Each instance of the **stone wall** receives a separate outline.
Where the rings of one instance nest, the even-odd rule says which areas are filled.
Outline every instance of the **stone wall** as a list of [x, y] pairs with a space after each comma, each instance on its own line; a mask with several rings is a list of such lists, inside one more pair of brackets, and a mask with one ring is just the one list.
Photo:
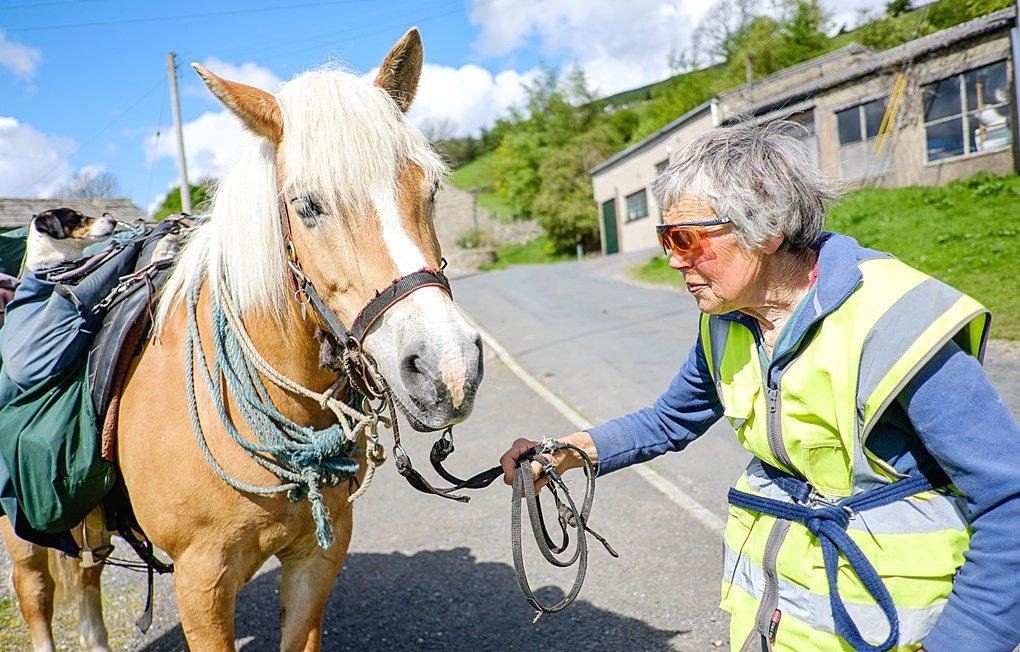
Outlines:
[[[488, 212], [476, 206], [474, 195], [447, 183], [436, 196], [434, 223], [443, 254], [448, 263], [448, 275], [456, 276], [475, 272], [480, 264], [494, 260], [494, 249], [500, 245], [525, 243], [541, 235], [541, 228], [533, 221], [501, 222]], [[477, 229], [480, 235], [478, 246], [467, 248], [458, 246], [457, 241]]]

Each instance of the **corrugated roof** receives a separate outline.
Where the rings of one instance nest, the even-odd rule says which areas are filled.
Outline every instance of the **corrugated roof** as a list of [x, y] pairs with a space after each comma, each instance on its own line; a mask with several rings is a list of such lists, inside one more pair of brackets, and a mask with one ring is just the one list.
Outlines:
[[841, 70], [789, 91], [783, 95], [752, 107], [748, 107], [748, 111], [757, 114], [764, 113], [814, 95], [833, 87], [874, 73], [880, 70], [893, 68], [910, 60], [953, 45], [974, 38], [1008, 27], [1015, 23], [1016, 9], [1007, 8], [920, 38], [890, 49], [878, 52]]
[[49, 209], [60, 207], [68, 207], [90, 216], [101, 216], [105, 211], [118, 220], [129, 222], [146, 218], [145, 213], [128, 198], [101, 198], [81, 199], [59, 198], [44, 199], [34, 198], [0, 198], [0, 229], [12, 229], [29, 224], [34, 215]]
[[855, 42], [851, 42], [843, 47], [833, 51], [778, 71], [774, 73], [719, 94], [718, 99], [723, 100], [734, 95], [741, 94], [795, 75], [806, 70], [857, 54], [873, 54], [874, 50]]
[[677, 129], [692, 119], [699, 116], [710, 108], [711, 100], [696, 107], [668, 124], [654, 133], [621, 151], [589, 170], [589, 174], [594, 175], [612, 166], [617, 162], [640, 150], [645, 149], [660, 142]]

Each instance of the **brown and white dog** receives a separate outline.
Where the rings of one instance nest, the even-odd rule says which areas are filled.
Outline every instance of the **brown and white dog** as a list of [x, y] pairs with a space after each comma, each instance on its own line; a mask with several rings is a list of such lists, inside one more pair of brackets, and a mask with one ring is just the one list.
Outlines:
[[99, 218], [90, 217], [70, 208], [63, 207], [45, 211], [34, 216], [29, 226], [26, 248], [25, 269], [35, 271], [53, 267], [60, 264], [78, 259], [83, 255], [83, 250], [88, 246], [110, 236], [115, 230], [117, 223], [113, 218], [105, 214]]

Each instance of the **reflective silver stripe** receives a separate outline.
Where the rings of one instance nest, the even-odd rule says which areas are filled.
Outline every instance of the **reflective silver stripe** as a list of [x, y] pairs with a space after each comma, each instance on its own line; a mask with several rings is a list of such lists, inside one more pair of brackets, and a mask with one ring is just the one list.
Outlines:
[[[966, 503], [963, 497], [941, 494], [937, 494], [927, 500], [909, 498], [863, 512], [854, 512], [847, 529], [865, 531], [876, 535], [895, 534], [922, 534], [950, 530], [966, 531], [967, 527], [965, 512]], [[766, 497], [787, 502], [794, 502], [790, 496], [766, 476], [760, 460], [754, 458], [747, 468], [745, 478], [750, 488]], [[837, 496], [829, 499], [838, 500]]]
[[887, 310], [875, 324], [865, 339], [861, 355], [857, 391], [857, 407], [859, 418], [863, 418], [866, 403], [881, 381], [906, 352], [934, 322], [963, 296], [961, 292], [934, 278], [929, 278], [909, 291]]
[[[791, 616], [817, 629], [835, 635], [835, 627], [828, 595], [814, 593], [797, 584], [779, 577], [779, 598], [777, 608], [781, 610], [784, 618]], [[739, 554], [729, 546], [724, 545], [724, 576], [733, 585], [742, 589], [759, 600], [764, 595], [766, 580], [765, 571], [745, 556]], [[946, 600], [940, 600], [934, 604], [921, 608], [897, 608], [900, 624], [899, 646], [918, 642], [928, 633], [943, 610]], [[865, 639], [876, 644], [884, 640], [889, 631], [888, 624], [880, 607], [876, 604], [862, 604], [845, 601], [845, 605], [852, 619]]]
[[723, 355], [728, 337], [729, 321], [720, 318], [715, 316], [709, 316], [709, 332], [713, 370], [717, 384], [721, 379], [721, 367]]

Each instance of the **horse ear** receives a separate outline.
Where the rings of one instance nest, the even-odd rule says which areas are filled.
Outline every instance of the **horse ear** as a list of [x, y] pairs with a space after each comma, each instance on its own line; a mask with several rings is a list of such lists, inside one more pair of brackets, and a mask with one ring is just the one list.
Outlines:
[[214, 95], [243, 122], [246, 127], [256, 134], [277, 143], [282, 140], [283, 128], [282, 114], [279, 104], [273, 95], [254, 87], [220, 78], [198, 63], [191, 63], [192, 66]]
[[397, 104], [401, 111], [406, 113], [412, 104], [418, 86], [423, 64], [423, 44], [417, 27], [411, 27], [393, 47], [383, 62], [374, 83], [385, 90]]

